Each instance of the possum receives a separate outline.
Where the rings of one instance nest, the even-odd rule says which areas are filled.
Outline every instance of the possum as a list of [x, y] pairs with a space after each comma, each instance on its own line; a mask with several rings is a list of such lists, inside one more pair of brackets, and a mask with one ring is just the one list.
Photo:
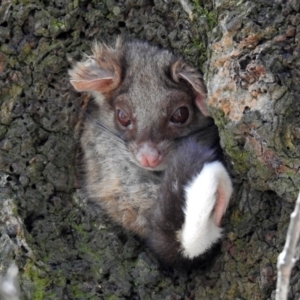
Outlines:
[[222, 234], [221, 221], [228, 205], [232, 190], [231, 179], [226, 170], [222, 153], [219, 143], [218, 130], [209, 114], [206, 102], [206, 89], [201, 74], [182, 59], [169, 51], [142, 41], [124, 41], [118, 38], [114, 47], [95, 42], [90, 56], [86, 55], [83, 60], [75, 63], [69, 72], [71, 85], [79, 92], [86, 92], [91, 99], [86, 109], [81, 134], [82, 162], [84, 170], [83, 187], [88, 199], [102, 208], [114, 221], [143, 239], [164, 263], [171, 266], [180, 266], [191, 265], [208, 252], [219, 242]]

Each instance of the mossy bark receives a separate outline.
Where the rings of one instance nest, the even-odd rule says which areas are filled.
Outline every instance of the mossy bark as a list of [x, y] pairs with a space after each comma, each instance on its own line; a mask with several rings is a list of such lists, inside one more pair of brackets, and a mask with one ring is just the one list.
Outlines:
[[[299, 122], [300, 107], [297, 97], [300, 88], [299, 71], [300, 8], [297, 1], [217, 1], [214, 8], [210, 3], [191, 2], [193, 18], [189, 18], [179, 2], [169, 1], [126, 0], [122, 1], [5, 1], [0, 8], [0, 244], [0, 270], [2, 274], [13, 259], [19, 267], [22, 299], [270, 299], [275, 289], [277, 256], [283, 245], [290, 214], [300, 185], [300, 131]], [[68, 82], [67, 70], [72, 59], [80, 59], [82, 52], [88, 53], [93, 39], [110, 42], [119, 34], [147, 40], [171, 49], [205, 72], [209, 95], [208, 102], [212, 113], [219, 127], [223, 146], [230, 162], [235, 183], [235, 192], [225, 220], [225, 232], [221, 252], [208, 270], [185, 273], [163, 269], [144, 245], [112, 223], [100, 212], [89, 209], [77, 186], [75, 156], [78, 140], [74, 128], [78, 119], [77, 99]], [[299, 297], [300, 288], [297, 264], [293, 272], [291, 298]]]

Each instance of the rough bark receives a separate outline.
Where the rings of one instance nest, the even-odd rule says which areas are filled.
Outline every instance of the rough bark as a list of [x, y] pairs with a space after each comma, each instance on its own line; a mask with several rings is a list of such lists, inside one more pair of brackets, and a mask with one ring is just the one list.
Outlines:
[[[217, 1], [214, 8], [209, 4], [203, 9], [196, 0], [193, 4], [193, 20], [189, 19], [179, 2], [165, 1], [70, 1], [28, 2], [22, 1], [3, 1], [0, 10], [0, 261], [0, 273], [4, 272], [13, 259], [19, 267], [22, 299], [270, 299], [275, 290], [277, 254], [282, 250], [290, 213], [293, 209], [299, 186], [300, 149], [299, 104], [296, 96], [300, 89], [299, 74], [300, 6], [297, 1]], [[164, 270], [144, 245], [113, 224], [100, 212], [89, 209], [76, 187], [75, 152], [78, 141], [74, 127], [79, 116], [75, 103], [78, 96], [73, 93], [67, 78], [68, 58], [79, 59], [82, 52], [89, 52], [91, 41], [98, 39], [110, 42], [118, 34], [145, 39], [174, 50], [200, 69], [206, 59], [205, 72], [209, 92], [208, 103], [219, 127], [223, 146], [231, 162], [235, 185], [235, 193], [225, 221], [225, 237], [220, 254], [207, 271], [180, 272]], [[292, 272], [290, 298], [300, 297], [299, 263]]]
[[[215, 8], [219, 13], [219, 25], [215, 32], [216, 39], [212, 39], [210, 45], [211, 52], [206, 73], [209, 93], [208, 101], [219, 128], [223, 146], [231, 161], [235, 178], [239, 184], [236, 187], [237, 197], [231, 212], [229, 223], [229, 239], [225, 244], [234, 261], [229, 262], [232, 268], [239, 270], [231, 278], [236, 277], [237, 283], [233, 296], [249, 299], [263, 299], [268, 297], [273, 289], [276, 275], [275, 263], [278, 253], [282, 247], [289, 215], [295, 202], [300, 184], [299, 167], [300, 160], [299, 119], [300, 108], [297, 96], [299, 89], [299, 49], [300, 25], [299, 1], [242, 1], [233, 6], [227, 1], [218, 1]], [[291, 294], [292, 299], [297, 298], [299, 291], [298, 264], [293, 272]], [[239, 287], [241, 281], [243, 288]]]

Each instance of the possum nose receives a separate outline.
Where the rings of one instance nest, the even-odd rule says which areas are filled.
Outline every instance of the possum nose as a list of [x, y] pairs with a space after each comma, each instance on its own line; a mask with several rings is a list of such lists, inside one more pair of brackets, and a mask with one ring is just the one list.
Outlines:
[[161, 162], [161, 160], [159, 156], [145, 155], [141, 157], [140, 164], [144, 167], [148, 167], [153, 168], [158, 166]]
[[162, 161], [162, 155], [158, 149], [148, 144], [143, 144], [139, 149], [136, 156], [138, 161], [143, 167], [154, 168], [158, 166]]

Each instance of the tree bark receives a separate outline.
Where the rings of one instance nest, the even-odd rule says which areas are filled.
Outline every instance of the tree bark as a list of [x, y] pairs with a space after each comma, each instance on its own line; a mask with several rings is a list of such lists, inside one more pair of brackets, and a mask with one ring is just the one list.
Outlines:
[[[153, 0], [93, 1], [78, 1], [29, 2], [21, 0], [14, 2], [7, 0], [0, 7], [0, 246], [0, 274], [3, 274], [14, 259], [19, 269], [21, 299], [271, 299], [275, 294], [277, 256], [282, 251], [289, 220], [300, 185], [300, 106], [297, 98], [300, 88], [299, 70], [300, 62], [300, 6], [297, 1], [238, 1], [221, 0], [201, 5], [196, 1], [192, 2], [193, 14], [189, 17], [179, 2]], [[221, 252], [208, 270], [186, 272], [167, 271], [161, 267], [152, 254], [144, 245], [112, 223], [98, 210], [88, 207], [78, 188], [75, 163], [75, 156], [78, 140], [75, 126], [78, 120], [77, 102], [80, 96], [73, 93], [68, 81], [67, 70], [72, 59], [80, 59], [82, 52], [88, 53], [93, 40], [112, 42], [118, 34], [143, 39], [174, 50], [192, 64], [205, 72], [210, 110], [219, 128], [222, 144], [231, 166], [235, 187], [235, 192], [225, 219], [225, 232]], [[292, 271], [290, 299], [300, 297], [298, 262]]]

